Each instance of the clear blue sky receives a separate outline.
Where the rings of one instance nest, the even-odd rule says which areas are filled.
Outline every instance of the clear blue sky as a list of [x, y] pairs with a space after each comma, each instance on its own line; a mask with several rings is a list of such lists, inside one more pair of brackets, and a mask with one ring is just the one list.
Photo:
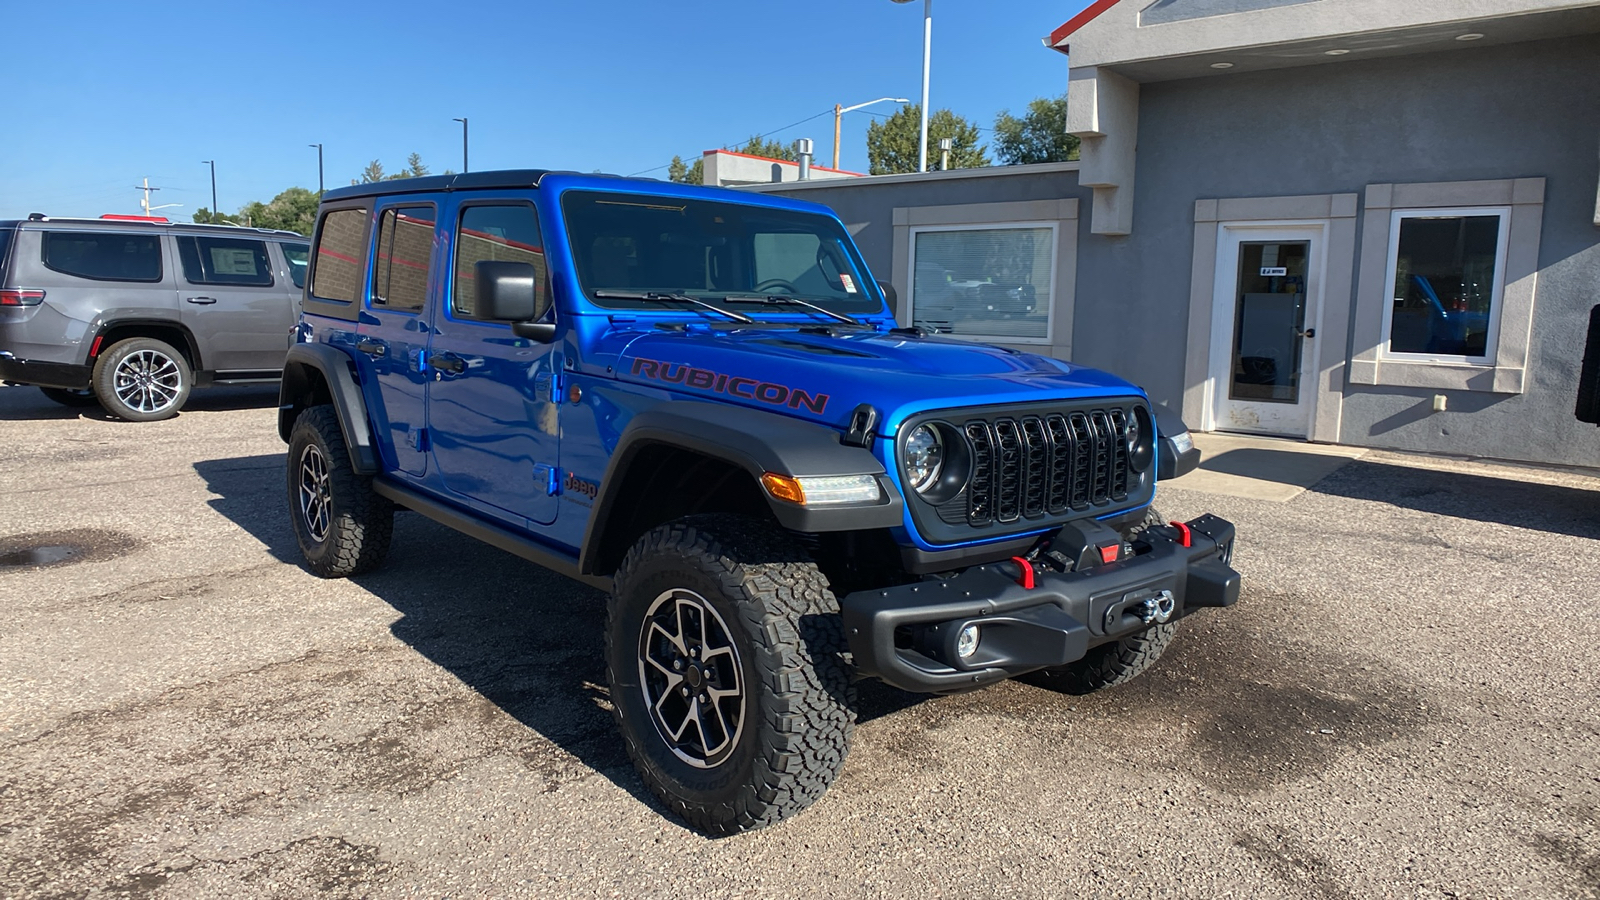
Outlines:
[[[353, 4], [330, 0], [265, 4], [79, 2], [9, 3], [4, 18], [11, 63], [0, 91], [0, 217], [137, 213], [141, 178], [163, 188], [151, 202], [183, 204], [164, 213], [181, 220], [211, 202], [207, 159], [217, 160], [218, 206], [228, 212], [294, 185], [316, 188], [316, 141], [324, 144], [327, 187], [347, 184], [375, 157], [393, 172], [414, 151], [436, 172], [461, 168], [459, 116], [471, 118], [471, 168], [542, 167], [665, 175], [665, 163], [827, 113], [772, 136], [785, 141], [810, 136], [824, 165], [831, 152], [832, 104], [850, 105], [884, 95], [917, 98], [920, 87], [922, 4], [877, 0], [702, 0], [698, 2], [486, 2]], [[1034, 97], [1062, 93], [1067, 81], [1067, 60], [1039, 40], [1086, 5], [1088, 0], [939, 0], [935, 3], [931, 107], [947, 107], [987, 128], [1002, 107], [1020, 111]], [[866, 113], [846, 114], [841, 165], [865, 172]]]

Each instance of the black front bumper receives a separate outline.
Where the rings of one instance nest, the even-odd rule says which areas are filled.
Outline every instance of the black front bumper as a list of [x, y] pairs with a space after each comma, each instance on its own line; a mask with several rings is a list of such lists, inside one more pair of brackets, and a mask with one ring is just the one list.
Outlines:
[[8, 352], [0, 351], [0, 380], [7, 383], [81, 390], [89, 387], [92, 370], [91, 366], [23, 360]]
[[[1081, 659], [1091, 648], [1150, 628], [1153, 606], [1171, 609], [1169, 621], [1202, 607], [1231, 607], [1240, 595], [1240, 575], [1230, 567], [1235, 527], [1209, 514], [1187, 523], [1187, 540], [1179, 528], [1151, 528], [1139, 542], [1138, 552], [1111, 563], [1061, 573], [1034, 566], [1033, 587], [1022, 586], [1022, 567], [1010, 561], [972, 567], [953, 577], [849, 594], [841, 600], [841, 610], [857, 673], [912, 692], [950, 692], [974, 688], [1039, 669], [1064, 665]], [[963, 660], [955, 651], [956, 637], [968, 625], [978, 625], [977, 650]]]

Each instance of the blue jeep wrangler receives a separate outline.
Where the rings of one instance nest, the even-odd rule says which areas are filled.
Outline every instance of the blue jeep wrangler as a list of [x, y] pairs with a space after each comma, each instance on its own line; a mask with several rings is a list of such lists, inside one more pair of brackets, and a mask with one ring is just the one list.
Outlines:
[[302, 315], [283, 375], [279, 430], [289, 447], [286, 494], [308, 567], [326, 578], [354, 575], [379, 566], [389, 548], [394, 510], [409, 509], [609, 593], [605, 648], [614, 717], [644, 781], [668, 807], [705, 832], [726, 833], [767, 825], [813, 803], [841, 769], [853, 724], [854, 681], [872, 677], [912, 692], [955, 693], [1025, 674], [1048, 686], [1080, 693], [1124, 682], [1148, 667], [1169, 644], [1180, 616], [1237, 601], [1241, 582], [1230, 566], [1234, 527], [1213, 516], [1168, 525], [1149, 509], [1157, 481], [1198, 461], [1185, 430], [1126, 381], [1069, 363], [896, 326], [891, 288], [874, 282], [841, 222], [823, 206], [725, 190], [545, 171], [504, 171], [409, 179], [328, 191], [319, 212]]

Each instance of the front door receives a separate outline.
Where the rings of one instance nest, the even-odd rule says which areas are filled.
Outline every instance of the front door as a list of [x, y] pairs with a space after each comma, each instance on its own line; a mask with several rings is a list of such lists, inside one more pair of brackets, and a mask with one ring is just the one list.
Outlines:
[[1309, 437], [1316, 386], [1316, 327], [1319, 309], [1322, 226], [1274, 227], [1225, 227], [1219, 246], [1216, 304], [1214, 311], [1212, 426], [1217, 430]]

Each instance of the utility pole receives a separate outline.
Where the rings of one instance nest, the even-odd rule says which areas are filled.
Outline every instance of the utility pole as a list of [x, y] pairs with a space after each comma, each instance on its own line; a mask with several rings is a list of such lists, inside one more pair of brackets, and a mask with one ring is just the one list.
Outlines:
[[143, 197], [141, 201], [141, 207], [144, 216], [149, 217], [151, 213], [150, 195], [152, 191], [157, 191], [162, 188], [156, 187], [151, 187], [148, 183], [148, 177], [144, 177], [142, 186], [135, 186], [135, 190], [143, 190]]
[[843, 114], [871, 105], [882, 102], [893, 102], [904, 103], [909, 102], [906, 98], [886, 97], [847, 107], [835, 103], [834, 112], [835, 119], [834, 128], [834, 137], [832, 161], [832, 168], [838, 169], [840, 161], [841, 122]]
[[461, 122], [463, 129], [463, 174], [469, 172], [468, 157], [468, 117], [452, 118], [453, 121]]
[[323, 143], [308, 144], [308, 146], [317, 149], [318, 153], [319, 190], [318, 191], [319, 199], [324, 191], [323, 158]]
[[201, 163], [210, 165], [212, 202], [211, 212], [214, 219], [219, 215], [219, 211], [217, 207], [217, 199], [215, 169], [215, 160], [208, 160]]

